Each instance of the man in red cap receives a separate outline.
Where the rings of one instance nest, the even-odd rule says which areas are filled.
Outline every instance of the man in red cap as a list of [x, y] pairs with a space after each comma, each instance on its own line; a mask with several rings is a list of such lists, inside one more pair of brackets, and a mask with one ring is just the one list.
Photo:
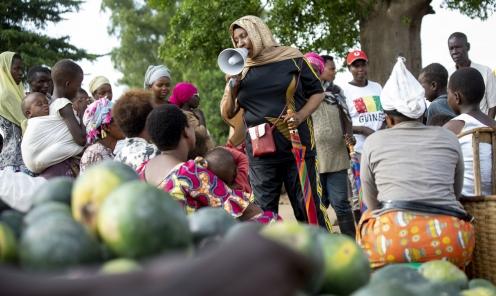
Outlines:
[[[365, 52], [361, 50], [353, 50], [348, 53], [346, 61], [349, 70], [353, 76], [353, 80], [342, 86], [352, 123], [352, 127], [353, 133], [356, 139], [356, 144], [353, 149], [357, 154], [357, 160], [360, 160], [363, 143], [367, 137], [384, 126], [385, 116], [382, 107], [380, 99], [382, 88], [378, 83], [368, 80], [367, 74], [368, 68], [368, 58]], [[355, 212], [356, 214], [358, 195], [358, 189], [352, 180], [352, 188]], [[353, 180], [353, 174], [349, 177]]]

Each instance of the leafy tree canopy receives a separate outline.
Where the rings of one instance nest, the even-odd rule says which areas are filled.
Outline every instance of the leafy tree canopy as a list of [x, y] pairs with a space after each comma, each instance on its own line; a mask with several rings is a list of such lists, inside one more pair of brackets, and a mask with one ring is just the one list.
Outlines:
[[97, 56], [89, 53], [85, 50], [77, 48], [68, 42], [69, 36], [55, 38], [39, 33], [49, 23], [56, 23], [63, 20], [63, 14], [68, 12], [77, 11], [82, 2], [79, 0], [4, 0], [0, 2], [0, 51], [12, 51], [20, 53], [24, 60], [26, 66], [41, 65], [52, 65], [58, 60], [64, 58], [69, 58], [75, 60], [87, 59], [94, 60]]
[[148, 65], [164, 63], [158, 54], [159, 47], [164, 41], [165, 37], [169, 32], [169, 21], [175, 9], [159, 10], [154, 9], [143, 3], [131, 0], [102, 0], [102, 9], [111, 11], [111, 23], [108, 29], [110, 34], [117, 35], [120, 39], [120, 47], [112, 49], [111, 56], [112, 60], [116, 69], [123, 73], [123, 78], [118, 82], [131, 87], [142, 87], [145, 73]]

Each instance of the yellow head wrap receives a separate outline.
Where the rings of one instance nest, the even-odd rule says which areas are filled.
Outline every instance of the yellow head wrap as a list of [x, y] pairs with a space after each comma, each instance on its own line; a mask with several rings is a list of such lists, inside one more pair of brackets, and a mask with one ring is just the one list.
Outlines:
[[0, 116], [21, 127], [22, 122], [26, 120], [21, 109], [21, 104], [24, 93], [23, 83], [17, 84], [11, 74], [10, 70], [15, 52], [7, 52], [0, 53]]
[[89, 86], [89, 90], [92, 95], [99, 87], [105, 84], [110, 84], [110, 82], [106, 77], [102, 76], [96, 76], [90, 81]]

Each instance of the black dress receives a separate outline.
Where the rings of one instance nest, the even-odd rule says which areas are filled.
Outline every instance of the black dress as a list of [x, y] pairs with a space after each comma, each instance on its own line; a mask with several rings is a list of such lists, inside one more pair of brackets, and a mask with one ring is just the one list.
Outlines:
[[[300, 58], [286, 60], [250, 68], [243, 80], [241, 80], [237, 97], [239, 105], [244, 109], [244, 117], [247, 127], [252, 127], [265, 122], [273, 124], [277, 122], [274, 137], [277, 152], [272, 155], [257, 157], [253, 157], [251, 142], [247, 132], [246, 137], [246, 148], [250, 164], [250, 180], [257, 203], [265, 210], [278, 211], [278, 207], [281, 185], [284, 183], [296, 217], [299, 221], [307, 221], [306, 213], [295, 161], [292, 151], [292, 146], [287, 125], [281, 120], [276, 120], [286, 106], [298, 112], [306, 103], [309, 97], [317, 93], [323, 93], [322, 83], [307, 62]], [[327, 215], [325, 215], [325, 209], [321, 204], [321, 187], [316, 168], [315, 158], [316, 154], [311, 117], [309, 116], [305, 122], [301, 123], [298, 129], [302, 144], [306, 147], [306, 165], [319, 218], [319, 223], [323, 226], [327, 226]], [[298, 81], [295, 92], [294, 90], [294, 81]]]

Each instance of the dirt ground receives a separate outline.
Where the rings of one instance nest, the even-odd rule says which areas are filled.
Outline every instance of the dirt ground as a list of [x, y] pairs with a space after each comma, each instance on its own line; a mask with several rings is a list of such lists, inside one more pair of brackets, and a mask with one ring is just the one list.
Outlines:
[[[279, 215], [285, 220], [296, 220], [294, 216], [293, 211], [291, 205], [287, 196], [287, 194], [283, 194], [280, 199], [279, 206]], [[327, 211], [330, 220], [333, 225], [337, 225], [335, 212], [333, 211], [332, 207], [329, 207]], [[338, 230], [339, 228], [337, 227], [333, 227]]]

